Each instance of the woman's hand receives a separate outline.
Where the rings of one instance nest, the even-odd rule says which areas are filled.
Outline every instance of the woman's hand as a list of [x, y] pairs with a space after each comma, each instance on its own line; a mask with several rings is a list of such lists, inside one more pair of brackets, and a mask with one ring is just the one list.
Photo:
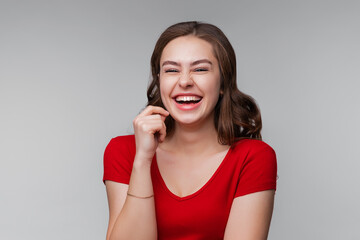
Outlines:
[[146, 159], [151, 162], [159, 143], [164, 141], [166, 136], [166, 127], [164, 122], [169, 113], [161, 107], [153, 106], [148, 106], [134, 119], [133, 124], [135, 133], [136, 145], [136, 155], [141, 157], [139, 159]]

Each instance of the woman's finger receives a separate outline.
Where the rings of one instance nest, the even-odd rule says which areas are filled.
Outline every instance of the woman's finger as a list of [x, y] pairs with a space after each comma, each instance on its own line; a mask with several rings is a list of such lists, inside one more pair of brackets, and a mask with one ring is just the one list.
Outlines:
[[144, 124], [146, 124], [154, 122], [156, 123], [157, 122], [160, 124], [164, 122], [165, 118], [164, 116], [157, 114], [153, 115], [145, 116], [141, 117], [139, 116], [133, 121], [134, 127], [140, 126]]
[[166, 126], [164, 122], [162, 122], [162, 127], [159, 131], [159, 136], [158, 140], [159, 142], [163, 142], [165, 140], [166, 134]]
[[163, 121], [160, 119], [147, 119], [147, 117], [149, 116], [138, 119], [134, 124], [134, 128], [135, 132], [144, 132], [148, 133], [153, 134], [160, 131], [165, 125]]
[[137, 116], [146, 116], [148, 115], [159, 114], [165, 117], [169, 115], [169, 112], [164, 109], [164, 108], [156, 106], [151, 106], [151, 105], [147, 107]]

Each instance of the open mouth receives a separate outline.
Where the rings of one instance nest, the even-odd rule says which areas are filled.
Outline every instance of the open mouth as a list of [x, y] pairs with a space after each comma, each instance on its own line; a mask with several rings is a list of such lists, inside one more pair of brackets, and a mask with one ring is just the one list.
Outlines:
[[201, 97], [197, 96], [179, 96], [175, 98], [175, 101], [179, 104], [194, 104], [199, 103], [202, 99]]

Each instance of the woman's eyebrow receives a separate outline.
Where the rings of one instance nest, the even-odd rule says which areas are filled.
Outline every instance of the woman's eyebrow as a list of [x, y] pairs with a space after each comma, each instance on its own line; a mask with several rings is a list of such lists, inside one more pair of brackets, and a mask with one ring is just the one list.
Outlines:
[[162, 66], [167, 65], [171, 65], [180, 66], [180, 64], [174, 61], [164, 61], [162, 65]]
[[206, 59], [200, 59], [202, 60], [198, 60], [191, 63], [191, 66], [197, 65], [203, 63], [207, 63], [211, 65], [212, 65], [212, 62], [210, 60]]
[[[212, 65], [212, 62], [210, 60], [206, 59], [202, 59], [195, 61], [190, 64], [192, 66], [197, 65], [203, 63], [207, 63], [211, 65]], [[177, 62], [173, 61], [164, 61], [162, 65], [162, 66], [166, 65], [170, 65], [179, 66], [181, 65]]]

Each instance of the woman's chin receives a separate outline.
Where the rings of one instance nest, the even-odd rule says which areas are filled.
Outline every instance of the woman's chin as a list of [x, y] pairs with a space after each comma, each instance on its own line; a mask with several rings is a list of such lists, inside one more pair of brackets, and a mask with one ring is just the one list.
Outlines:
[[209, 122], [213, 123], [213, 121], [214, 120], [210, 119], [209, 120], [198, 117], [192, 116], [194, 117], [188, 117], [182, 116], [178, 118], [174, 118], [175, 122], [176, 125], [187, 128], [200, 128], [205, 125], [207, 125], [207, 122]]

